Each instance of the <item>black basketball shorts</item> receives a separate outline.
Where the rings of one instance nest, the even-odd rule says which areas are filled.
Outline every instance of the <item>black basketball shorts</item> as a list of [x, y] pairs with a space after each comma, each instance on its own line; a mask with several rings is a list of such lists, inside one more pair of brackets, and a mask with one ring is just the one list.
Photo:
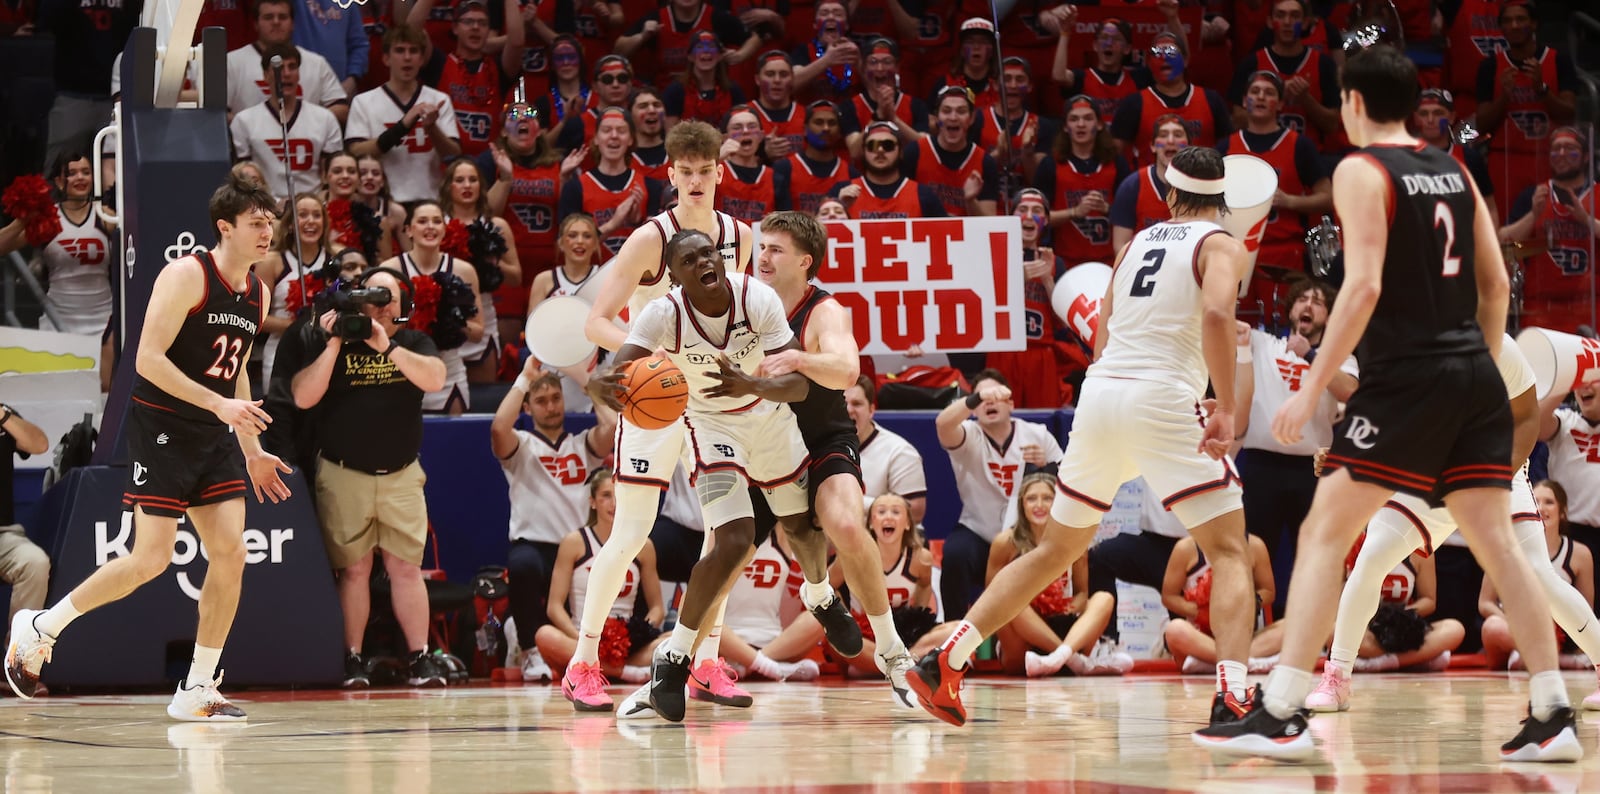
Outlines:
[[162, 410], [135, 403], [130, 408], [128, 418], [129, 473], [123, 500], [124, 509], [142, 508], [146, 514], [174, 518], [183, 516], [188, 507], [218, 503], [243, 497], [247, 490], [246, 473], [242, 452], [235, 437], [227, 425], [204, 425]]
[[819, 439], [816, 445], [807, 444], [810, 455], [808, 487], [811, 507], [815, 510], [817, 491], [823, 481], [835, 475], [842, 474], [852, 476], [864, 489], [864, 482], [860, 464], [859, 441], [853, 430], [847, 433], [843, 432]]
[[1480, 487], [1510, 488], [1513, 424], [1504, 382], [1487, 352], [1465, 356], [1460, 355], [1387, 362], [1362, 370], [1360, 386], [1349, 402], [1344, 419], [1334, 428], [1334, 438], [1327, 462], [1329, 467], [1344, 467], [1354, 480], [1376, 484], [1426, 499], [1432, 506], [1441, 506], [1443, 497], [1453, 491]]

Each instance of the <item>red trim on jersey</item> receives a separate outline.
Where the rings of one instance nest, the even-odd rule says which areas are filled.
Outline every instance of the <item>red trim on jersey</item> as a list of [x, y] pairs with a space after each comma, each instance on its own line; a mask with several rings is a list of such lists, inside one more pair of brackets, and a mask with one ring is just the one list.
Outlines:
[[1183, 489], [1164, 499], [1161, 504], [1169, 510], [1175, 505], [1189, 499], [1209, 492], [1226, 488], [1232, 483], [1239, 482], [1239, 479], [1225, 458], [1222, 462], [1225, 470], [1223, 477]]
[[[210, 282], [210, 274], [216, 269], [209, 252], [203, 251], [192, 256], [201, 263], [204, 285], [201, 301], [188, 310], [187, 316], [194, 316], [204, 307], [209, 300]], [[216, 277], [221, 280], [220, 273]]]
[[1343, 466], [1351, 469], [1352, 474], [1360, 474], [1370, 479], [1378, 481], [1384, 484], [1401, 486], [1401, 489], [1413, 489], [1432, 490], [1435, 484], [1435, 478], [1429, 477], [1376, 463], [1329, 454], [1326, 462], [1335, 468]]
[[1422, 521], [1413, 511], [1401, 504], [1391, 500], [1384, 505], [1393, 510], [1404, 518], [1416, 528], [1423, 540], [1421, 556], [1426, 557], [1433, 555], [1432, 537]]
[[1094, 499], [1080, 492], [1070, 488], [1058, 480], [1057, 483], [1058, 492], [1067, 497], [1084, 504], [1101, 512], [1109, 512], [1113, 506], [1108, 503], [1102, 502]]
[[[1386, 189], [1384, 197], [1386, 216], [1386, 227], [1392, 228], [1394, 223], [1395, 199], [1394, 190], [1392, 184], [1392, 176], [1385, 184]], [[1349, 156], [1358, 157], [1368, 160], [1383, 173], [1387, 176], [1388, 172], [1381, 162], [1367, 153], [1358, 150]]]
[[659, 282], [666, 272], [665, 249], [668, 240], [668, 236], [657, 218], [652, 218], [647, 221], [656, 228], [661, 237], [661, 250], [660, 261], [654, 275], [647, 278], [642, 275], [639, 282], [640, 286], [651, 286]]
[[176, 411], [170, 408], [152, 403], [141, 399], [135, 396], [131, 396], [131, 399], [136, 402], [147, 407], [170, 413], [176, 413]]
[[811, 465], [810, 457], [806, 454], [798, 468], [789, 474], [775, 480], [767, 481], [761, 481], [750, 478], [750, 482], [761, 487], [770, 488], [794, 482], [807, 474]]
[[669, 487], [669, 483], [651, 478], [645, 478], [617, 473], [613, 475], [615, 480], [622, 483], [652, 487], [664, 491]]
[[1194, 247], [1192, 257], [1192, 272], [1198, 286], [1203, 287], [1202, 275], [1199, 270], [1199, 260], [1204, 241], [1213, 235], [1224, 232], [1219, 228], [1208, 232], [1199, 239]]

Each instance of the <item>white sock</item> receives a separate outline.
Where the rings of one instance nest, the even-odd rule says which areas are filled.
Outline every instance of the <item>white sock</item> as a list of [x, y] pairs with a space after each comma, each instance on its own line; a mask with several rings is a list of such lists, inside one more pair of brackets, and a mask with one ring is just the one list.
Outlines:
[[949, 652], [947, 658], [950, 665], [953, 669], [960, 670], [967, 666], [971, 656], [982, 643], [984, 638], [975, 625], [963, 619], [951, 635], [941, 647]]
[[1533, 717], [1541, 721], [1548, 720], [1555, 709], [1569, 707], [1570, 703], [1560, 671], [1551, 670], [1533, 674], [1530, 679], [1530, 710]]
[[651, 680], [651, 670], [649, 666], [645, 666], [625, 665], [622, 671], [621, 677], [624, 682], [629, 683], [643, 683]]
[[1288, 719], [1303, 708], [1307, 696], [1312, 692], [1314, 685], [1312, 673], [1280, 665], [1274, 669], [1267, 679], [1263, 693], [1263, 705], [1275, 717], [1281, 720]]
[[1248, 670], [1245, 664], [1237, 661], [1224, 660], [1218, 662], [1216, 666], [1218, 692], [1224, 691], [1232, 693], [1237, 701], [1243, 703], [1247, 697]]
[[35, 616], [33, 624], [35, 628], [45, 635], [52, 637], [59, 637], [60, 633], [73, 621], [85, 614], [74, 607], [70, 594], [41, 614]]
[[1063, 665], [1073, 657], [1075, 650], [1069, 645], [1064, 643], [1046, 656], [1054, 664]]
[[868, 615], [868, 620], [874, 634], [877, 655], [887, 658], [895, 656], [906, 652], [905, 647], [895, 628], [891, 613], [887, 611], [878, 615]]
[[216, 668], [220, 659], [222, 648], [211, 648], [195, 644], [191, 665], [184, 681], [185, 685], [191, 688], [201, 683], [209, 683], [214, 680]]
[[720, 644], [723, 627], [724, 618], [727, 606], [727, 598], [724, 598], [718, 605], [715, 611], [710, 615], [712, 626], [707, 635], [695, 652], [694, 666], [698, 666], [703, 661], [717, 659], [720, 655]]
[[759, 650], [750, 667], [751, 671], [773, 680], [782, 680], [788, 676], [789, 668], [793, 669], [794, 665], [782, 663], [772, 659]]
[[825, 580], [818, 583], [804, 581], [800, 588], [800, 594], [804, 605], [809, 609], [827, 604], [835, 594], [829, 583]]
[[694, 642], [698, 634], [698, 628], [688, 626], [680, 620], [666, 642], [666, 648], [668, 652], [682, 658], [687, 659], [692, 655]]

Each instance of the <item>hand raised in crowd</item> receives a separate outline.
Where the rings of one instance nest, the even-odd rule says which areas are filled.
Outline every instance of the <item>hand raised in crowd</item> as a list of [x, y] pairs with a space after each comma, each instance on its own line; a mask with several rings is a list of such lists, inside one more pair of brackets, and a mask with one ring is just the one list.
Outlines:
[[1302, 76], [1297, 76], [1291, 78], [1284, 83], [1284, 92], [1286, 101], [1293, 102], [1306, 95], [1310, 88], [1309, 81]]
[[794, 147], [788, 137], [776, 135], [770, 135], [765, 140], [764, 144], [768, 158], [774, 160], [783, 158], [794, 152]]
[[963, 185], [963, 197], [968, 200], [973, 200], [977, 198], [983, 189], [984, 184], [982, 175], [978, 171], [974, 171], [968, 175]]
[[1036, 279], [1045, 280], [1054, 276], [1055, 255], [1053, 249], [1046, 247], [1036, 248], [1036, 258], [1024, 263], [1024, 279], [1032, 280]]
[[511, 179], [514, 174], [514, 163], [506, 150], [500, 143], [496, 142], [490, 145], [490, 151], [496, 167], [498, 179]]
[[561, 177], [564, 181], [570, 173], [581, 169], [590, 151], [590, 144], [585, 144], [566, 155], [563, 159], [560, 170]]
[[877, 120], [888, 121], [894, 118], [897, 88], [892, 84], [887, 82], [878, 85], [874, 92], [874, 100], [876, 104], [874, 110]]
[[1012, 400], [1012, 391], [1007, 387], [987, 380], [975, 393], [982, 402], [1002, 402]]
[[738, 152], [742, 144], [741, 140], [731, 135], [724, 139], [719, 152], [719, 159], [726, 160], [732, 155]]
[[838, 197], [841, 203], [849, 207], [860, 197], [863, 189], [860, 184], [852, 183], [840, 189]]
[[1036, 444], [1024, 444], [1020, 448], [1024, 462], [1028, 465], [1039, 467], [1047, 465], [1051, 462], [1046, 457], [1042, 448]]
[[1094, 190], [1085, 194], [1074, 208], [1078, 211], [1077, 217], [1082, 218], [1091, 215], [1105, 215], [1109, 210], [1109, 203], [1102, 191]]
[[1311, 345], [1308, 339], [1296, 332], [1292, 332], [1286, 341], [1289, 350], [1301, 358], [1305, 358], [1311, 349]]
[[652, 38], [659, 32], [660, 24], [659, 20], [655, 19], [650, 19], [643, 24], [642, 32], [646, 38]]
[[1250, 349], [1252, 337], [1251, 332], [1252, 328], [1248, 323], [1236, 320], [1236, 346], [1241, 348]]
[[830, 66], [859, 65], [861, 59], [858, 45], [852, 40], [848, 38], [841, 38], [828, 46], [823, 57], [828, 60]]

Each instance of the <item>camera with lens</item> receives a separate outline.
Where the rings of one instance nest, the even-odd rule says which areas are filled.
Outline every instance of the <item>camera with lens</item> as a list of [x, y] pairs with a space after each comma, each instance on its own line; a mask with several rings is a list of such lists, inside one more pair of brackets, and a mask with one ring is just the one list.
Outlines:
[[342, 339], [355, 341], [369, 339], [372, 334], [372, 319], [361, 310], [365, 306], [383, 307], [395, 299], [390, 289], [382, 287], [359, 286], [339, 281], [337, 288], [319, 296], [316, 312], [318, 317], [329, 311], [336, 311], [337, 315], [331, 331]]

